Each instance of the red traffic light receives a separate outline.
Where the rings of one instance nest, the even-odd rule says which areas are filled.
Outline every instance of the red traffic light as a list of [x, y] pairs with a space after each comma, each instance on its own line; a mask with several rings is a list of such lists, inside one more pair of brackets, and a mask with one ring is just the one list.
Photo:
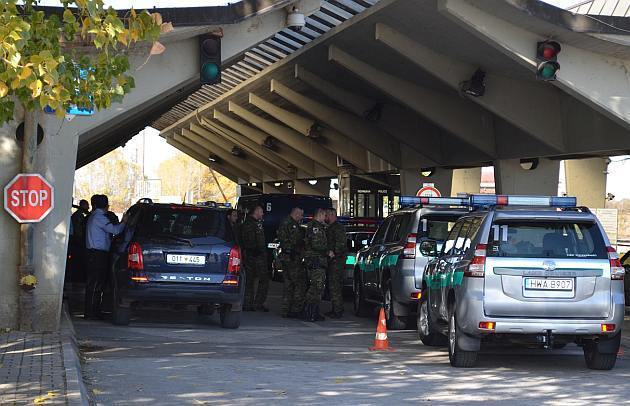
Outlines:
[[537, 54], [537, 58], [544, 60], [550, 60], [557, 57], [557, 56], [561, 50], [560, 44], [554, 41], [544, 41], [538, 43]]

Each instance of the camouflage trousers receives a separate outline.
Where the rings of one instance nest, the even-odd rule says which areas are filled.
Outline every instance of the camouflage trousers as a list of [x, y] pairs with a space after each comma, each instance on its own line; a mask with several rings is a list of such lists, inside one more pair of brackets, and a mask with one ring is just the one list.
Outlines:
[[270, 274], [265, 256], [249, 258], [245, 259], [244, 264], [246, 279], [246, 283], [244, 297], [244, 306], [249, 307], [264, 304], [267, 298], [270, 280]]
[[289, 313], [301, 313], [304, 307], [306, 288], [306, 272], [302, 263], [301, 259], [295, 259], [285, 258], [281, 262], [283, 273], [283, 279], [284, 283], [282, 309], [282, 314], [285, 315]]
[[328, 287], [331, 299], [332, 311], [338, 314], [343, 313], [344, 309], [343, 289], [344, 273], [344, 265], [342, 261], [338, 260], [333, 260], [329, 262], [327, 275]]
[[327, 258], [317, 258], [305, 261], [306, 263], [308, 280], [309, 284], [306, 294], [306, 304], [320, 304], [323, 292], [325, 287]]

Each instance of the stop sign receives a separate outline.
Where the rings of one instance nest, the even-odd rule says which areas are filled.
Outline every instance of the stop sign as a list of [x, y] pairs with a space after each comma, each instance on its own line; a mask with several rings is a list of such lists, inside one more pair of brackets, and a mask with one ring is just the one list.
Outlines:
[[4, 187], [4, 206], [6, 211], [20, 223], [36, 223], [42, 220], [51, 212], [54, 207], [54, 188], [40, 174], [19, 174]]

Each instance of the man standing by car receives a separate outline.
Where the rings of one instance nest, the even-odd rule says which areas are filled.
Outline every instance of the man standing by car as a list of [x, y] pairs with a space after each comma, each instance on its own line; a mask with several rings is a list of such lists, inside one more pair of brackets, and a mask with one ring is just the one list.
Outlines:
[[312, 221], [307, 226], [305, 236], [305, 247], [304, 260], [309, 282], [309, 286], [306, 295], [305, 319], [312, 322], [321, 321], [325, 319], [319, 312], [319, 307], [325, 283], [327, 262], [332, 253], [329, 251], [326, 234], [326, 224], [325, 226], [326, 213], [324, 209], [317, 209]]
[[303, 210], [298, 207], [294, 207], [291, 212], [279, 226], [277, 234], [279, 240], [281, 251], [280, 257], [281, 265], [283, 270], [284, 284], [282, 308], [282, 317], [289, 318], [295, 318], [299, 316], [303, 310], [304, 306], [305, 281], [305, 274], [302, 262], [302, 252], [304, 237], [304, 233], [299, 224], [303, 217]]
[[259, 311], [268, 312], [269, 310], [264, 304], [266, 300], [269, 286], [270, 277], [266, 259], [266, 244], [262, 220], [263, 218], [263, 208], [257, 204], [250, 212], [247, 218], [241, 227], [241, 238], [244, 260], [243, 264], [245, 268], [246, 274], [245, 304], [244, 311]]
[[123, 217], [123, 221], [118, 224], [113, 224], [107, 215], [109, 206], [108, 198], [104, 195], [94, 195], [92, 199], [93, 210], [87, 221], [86, 232], [86, 263], [87, 281], [85, 294], [84, 315], [85, 318], [101, 317], [101, 303], [104, 284], [107, 277], [107, 273], [109, 261], [109, 253], [111, 242], [111, 236], [121, 233], [125, 228], [126, 217]]
[[77, 209], [71, 216], [71, 228], [68, 251], [69, 255], [68, 261], [69, 265], [65, 280], [71, 282], [81, 282], [85, 281], [85, 273], [81, 272], [85, 257], [86, 229], [87, 217], [89, 213], [90, 207], [87, 200], [81, 200]]
[[344, 268], [347, 251], [347, 237], [345, 227], [337, 221], [337, 214], [335, 209], [328, 209], [327, 214], [326, 221], [328, 225], [326, 231], [328, 249], [332, 252], [333, 256], [329, 259], [327, 272], [328, 285], [331, 299], [332, 309], [325, 315], [337, 319], [342, 317], [344, 312], [343, 291], [343, 286]]
[[226, 239], [229, 241], [234, 241], [238, 245], [240, 245], [240, 233], [238, 221], [238, 211], [234, 209], [230, 209], [226, 211], [227, 222]]

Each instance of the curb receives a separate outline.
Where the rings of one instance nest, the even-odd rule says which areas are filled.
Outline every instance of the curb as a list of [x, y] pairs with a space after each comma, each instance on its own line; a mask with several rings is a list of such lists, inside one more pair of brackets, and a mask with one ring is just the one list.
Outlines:
[[78, 347], [76, 341], [76, 335], [68, 310], [67, 303], [64, 302], [62, 310], [60, 331], [62, 346], [64, 365], [66, 374], [67, 394], [67, 404], [70, 406], [90, 406], [90, 399], [82, 377], [81, 365]]

